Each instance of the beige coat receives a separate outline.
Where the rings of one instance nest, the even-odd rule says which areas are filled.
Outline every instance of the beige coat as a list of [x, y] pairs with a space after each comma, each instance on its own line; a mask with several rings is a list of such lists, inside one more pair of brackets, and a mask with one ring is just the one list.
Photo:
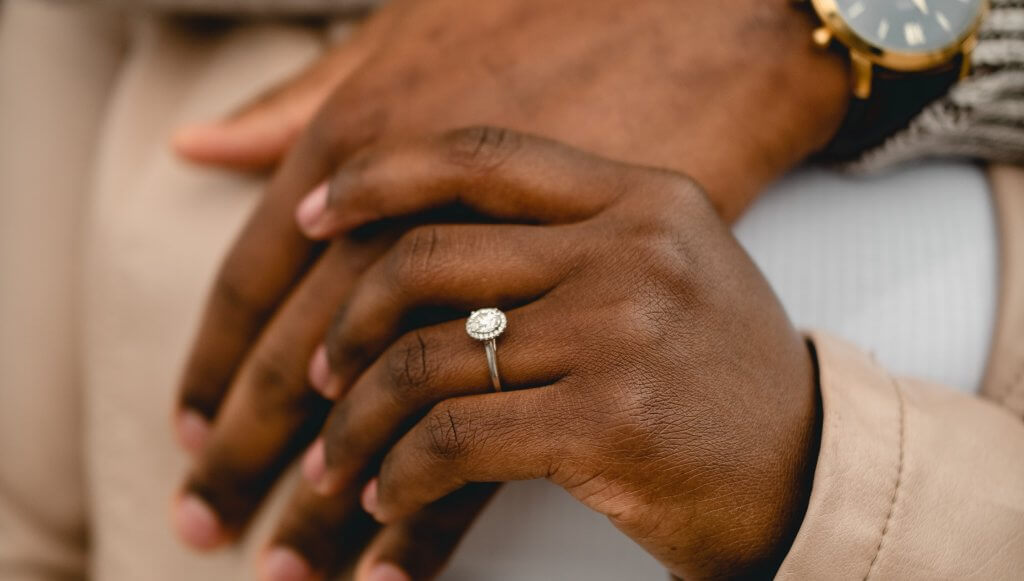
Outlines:
[[[91, 12], [17, 0], [7, 0], [10, 9], [0, 27], [0, 492], [0, 581], [76, 578], [88, 570], [97, 580], [248, 579], [251, 570], [241, 564], [255, 548], [209, 558], [194, 557], [174, 542], [162, 511], [186, 464], [172, 442], [167, 422], [176, 378], [198, 316], [197, 310], [221, 255], [261, 189], [262, 179], [188, 167], [173, 158], [162, 144], [179, 121], [210, 117], [232, 108], [301, 67], [322, 50], [322, 35], [308, 29], [262, 26], [198, 38], [154, 23], [141, 23], [136, 47], [127, 53], [117, 25]], [[1024, 171], [1000, 166], [991, 170], [1002, 222], [1002, 298], [990, 369], [982, 397], [965, 396], [925, 382], [893, 377], [851, 346], [822, 334], [811, 334], [818, 356], [824, 415], [822, 442], [808, 514], [779, 577], [799, 579], [934, 578], [1020, 579], [1024, 570]]]

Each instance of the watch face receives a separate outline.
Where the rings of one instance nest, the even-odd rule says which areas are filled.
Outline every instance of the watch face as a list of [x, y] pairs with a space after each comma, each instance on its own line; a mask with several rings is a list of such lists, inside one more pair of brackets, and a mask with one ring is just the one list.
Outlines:
[[839, 13], [853, 31], [868, 43], [886, 50], [917, 53], [930, 52], [946, 48], [959, 40], [972, 25], [981, 9], [983, 0], [836, 0]]

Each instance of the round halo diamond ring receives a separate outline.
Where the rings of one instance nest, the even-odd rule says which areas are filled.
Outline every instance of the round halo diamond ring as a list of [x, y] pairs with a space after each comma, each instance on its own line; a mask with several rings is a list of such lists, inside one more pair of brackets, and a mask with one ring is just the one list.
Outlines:
[[473, 338], [481, 341], [485, 341], [495, 339], [503, 333], [507, 326], [507, 319], [504, 313], [500, 310], [496, 308], [487, 308], [477, 310], [472, 312], [466, 322], [466, 331]]
[[507, 319], [505, 314], [497, 308], [484, 308], [472, 312], [466, 322], [466, 330], [468, 335], [474, 339], [484, 342], [487, 361], [493, 387], [495, 391], [503, 391], [497, 366], [496, 339], [507, 329]]

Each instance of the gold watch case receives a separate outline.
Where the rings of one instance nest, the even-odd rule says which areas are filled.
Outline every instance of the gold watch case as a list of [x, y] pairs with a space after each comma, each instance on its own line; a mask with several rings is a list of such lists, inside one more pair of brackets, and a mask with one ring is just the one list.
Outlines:
[[854, 94], [863, 100], [870, 97], [875, 64], [894, 71], [910, 72], [923, 71], [939, 67], [950, 62], [960, 54], [964, 55], [961, 77], [970, 72], [970, 56], [977, 43], [977, 34], [983, 20], [990, 8], [988, 0], [983, 0], [980, 10], [967, 30], [957, 39], [941, 49], [927, 52], [905, 52], [886, 49], [870, 43], [850, 28], [840, 13], [836, 0], [801, 0], [810, 3], [822, 22], [822, 26], [814, 31], [813, 40], [818, 47], [827, 48], [836, 40], [849, 49], [854, 83]]

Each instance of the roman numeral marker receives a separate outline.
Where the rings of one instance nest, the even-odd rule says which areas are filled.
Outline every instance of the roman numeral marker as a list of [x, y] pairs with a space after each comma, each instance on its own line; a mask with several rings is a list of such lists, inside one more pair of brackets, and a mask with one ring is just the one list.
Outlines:
[[920, 23], [914, 22], [905, 24], [904, 29], [904, 33], [907, 44], [913, 46], [924, 44], [926, 40], [924, 31]]

